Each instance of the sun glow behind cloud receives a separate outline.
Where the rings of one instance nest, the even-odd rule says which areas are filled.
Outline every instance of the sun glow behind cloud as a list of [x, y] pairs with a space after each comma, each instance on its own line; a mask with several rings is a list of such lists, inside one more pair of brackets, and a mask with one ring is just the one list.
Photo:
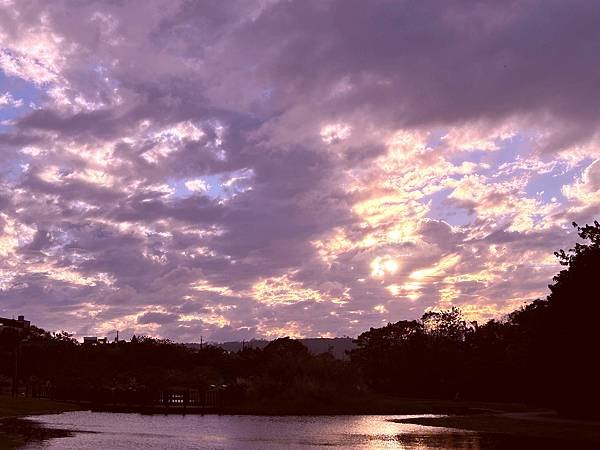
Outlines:
[[[499, 316], [544, 293], [557, 267], [551, 251], [572, 244], [568, 223], [590, 221], [600, 214], [600, 153], [594, 58], [576, 51], [599, 39], [598, 27], [582, 28], [560, 22], [563, 15], [592, 17], [596, 7], [551, 3], [557, 12], [541, 24], [537, 4], [523, 1], [508, 16], [500, 4], [473, 12], [481, 23], [495, 23], [475, 41], [463, 25], [464, 4], [432, 4], [426, 19], [413, 4], [399, 11], [392, 2], [329, 5], [309, 2], [242, 2], [233, 9], [224, 1], [205, 8], [191, 2], [152, 0], [144, 3], [144, 15], [135, 4], [95, 2], [86, 5], [58, 0], [51, 5], [4, 1], [0, 11], [0, 138], [3, 150], [0, 185], [0, 316], [24, 312], [47, 329], [68, 329], [80, 335], [121, 330], [123, 336], [140, 333], [193, 341], [200, 335], [221, 340], [260, 337], [355, 334], [385, 321], [419, 317], [424, 311], [458, 305], [474, 320]], [[509, 36], [528, 36], [534, 28], [550, 39], [544, 46], [526, 38], [517, 49]], [[568, 63], [553, 48], [574, 49]], [[462, 63], [448, 71], [439, 56]]]

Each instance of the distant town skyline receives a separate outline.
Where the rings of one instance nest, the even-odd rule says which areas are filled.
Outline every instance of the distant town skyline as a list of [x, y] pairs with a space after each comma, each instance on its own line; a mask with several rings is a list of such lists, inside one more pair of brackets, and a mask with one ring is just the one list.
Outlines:
[[397, 320], [419, 318], [425, 311], [458, 306], [471, 321], [498, 317], [548, 293], [547, 285], [561, 267], [552, 252], [577, 240], [570, 222], [589, 223], [600, 217], [600, 66], [598, 55], [600, 2], [579, 1], [437, 2], [355, 1], [209, 1], [77, 2], [0, 1], [0, 317], [21, 316], [48, 330], [65, 330], [77, 337], [145, 334], [184, 342], [248, 340], [254, 338], [352, 336]]

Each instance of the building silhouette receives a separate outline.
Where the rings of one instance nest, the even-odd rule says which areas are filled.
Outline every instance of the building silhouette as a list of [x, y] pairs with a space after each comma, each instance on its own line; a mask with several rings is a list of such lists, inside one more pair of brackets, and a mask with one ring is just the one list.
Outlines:
[[7, 329], [11, 329], [22, 330], [26, 329], [30, 327], [30, 321], [26, 320], [23, 315], [19, 315], [17, 319], [12, 319], [0, 317], [0, 333]]

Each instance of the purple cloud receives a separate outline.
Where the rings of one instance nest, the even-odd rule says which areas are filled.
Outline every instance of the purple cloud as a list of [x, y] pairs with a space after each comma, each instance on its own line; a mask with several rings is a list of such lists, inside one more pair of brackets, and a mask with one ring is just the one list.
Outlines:
[[123, 336], [142, 333], [185, 341], [247, 339], [254, 337], [355, 335], [372, 326], [421, 315], [426, 310], [457, 305], [478, 320], [501, 315], [525, 302], [544, 296], [551, 277], [558, 269], [551, 251], [571, 244], [570, 221], [587, 222], [600, 214], [598, 65], [594, 43], [600, 39], [600, 6], [590, 2], [531, 1], [491, 2], [296, 1], [185, 2], [156, 0], [141, 3], [6, 1], [0, 8], [0, 143], [3, 161], [0, 171], [0, 315], [24, 313], [43, 328], [69, 330], [78, 336], [121, 331]]

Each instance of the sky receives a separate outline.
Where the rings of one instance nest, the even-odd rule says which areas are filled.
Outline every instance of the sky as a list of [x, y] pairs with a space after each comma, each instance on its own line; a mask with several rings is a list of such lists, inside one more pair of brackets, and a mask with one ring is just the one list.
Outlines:
[[483, 1], [234, 0], [54, 1], [4, 0], [0, 2], [0, 317], [22, 314], [44, 330], [65, 330], [76, 337], [142, 334], [186, 342], [239, 340], [255, 338], [356, 336], [367, 329], [457, 305], [471, 321], [499, 318], [534, 299], [546, 297], [552, 277], [560, 268], [552, 251], [572, 246], [577, 236], [570, 222], [589, 223], [600, 215], [600, 2], [551, 0]]

